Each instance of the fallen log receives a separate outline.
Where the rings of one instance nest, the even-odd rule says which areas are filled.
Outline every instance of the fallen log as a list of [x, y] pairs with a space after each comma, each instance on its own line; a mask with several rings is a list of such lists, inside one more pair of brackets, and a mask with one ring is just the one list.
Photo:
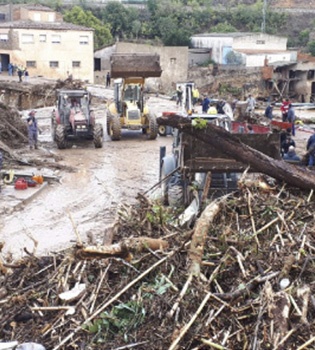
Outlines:
[[84, 259], [104, 259], [113, 257], [120, 258], [127, 260], [131, 260], [132, 256], [132, 253], [139, 253], [143, 251], [149, 250], [153, 250], [153, 251], [161, 249], [162, 250], [168, 248], [168, 242], [164, 240], [160, 239], [156, 239], [148, 237], [139, 237], [135, 238], [130, 238], [126, 239], [119, 243], [106, 246], [90, 246], [81, 248], [76, 251], [77, 258]]
[[196, 224], [192, 238], [190, 249], [188, 253], [188, 257], [190, 261], [190, 273], [194, 276], [200, 277], [200, 268], [202, 260], [204, 253], [204, 247], [205, 243], [208, 233], [209, 228], [214, 219], [220, 210], [220, 202], [213, 201], [209, 204], [202, 213]]
[[165, 125], [170, 126], [188, 134], [208, 144], [230, 156], [232, 158], [255, 169], [256, 172], [260, 172], [270, 176], [282, 182], [284, 182], [294, 187], [306, 190], [310, 190], [315, 189], [315, 172], [304, 166], [296, 166], [281, 160], [277, 160], [266, 155], [261, 152], [250, 147], [241, 142], [237, 134], [232, 134], [223, 128], [208, 122], [204, 129], [197, 129], [192, 126], [192, 122], [189, 118], [176, 115], [166, 117], [158, 117], [157, 121], [159, 125]]

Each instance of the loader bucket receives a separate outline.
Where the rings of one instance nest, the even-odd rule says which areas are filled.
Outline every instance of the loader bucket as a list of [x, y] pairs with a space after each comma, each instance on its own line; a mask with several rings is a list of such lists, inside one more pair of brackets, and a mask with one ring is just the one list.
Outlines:
[[160, 57], [158, 54], [136, 53], [116, 53], [112, 54], [110, 62], [111, 64], [111, 77], [114, 78], [143, 77], [141, 78], [157, 77], [161, 77], [162, 71], [160, 64]]

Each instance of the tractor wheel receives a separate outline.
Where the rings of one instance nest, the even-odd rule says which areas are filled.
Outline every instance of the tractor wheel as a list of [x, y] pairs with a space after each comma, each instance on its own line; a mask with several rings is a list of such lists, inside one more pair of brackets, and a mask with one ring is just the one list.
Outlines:
[[109, 130], [109, 135], [113, 141], [120, 140], [121, 138], [121, 127], [120, 120], [119, 116], [113, 116], [109, 119], [108, 132]]
[[158, 128], [158, 134], [161, 136], [166, 136], [167, 134], [167, 127], [163, 125], [160, 125]]
[[112, 116], [108, 113], [107, 112], [106, 121], [106, 127], [107, 135], [110, 136], [110, 122], [112, 118]]
[[153, 140], [155, 140], [158, 134], [158, 126], [155, 115], [149, 115], [149, 126], [147, 130], [147, 135], [148, 139]]
[[55, 142], [56, 140], [56, 131], [57, 125], [56, 120], [53, 116], [51, 119], [51, 136], [53, 141]]
[[98, 123], [94, 125], [93, 132], [93, 139], [95, 147], [96, 148], [102, 148], [103, 144], [103, 128], [101, 124]]
[[65, 149], [66, 147], [66, 129], [64, 125], [59, 124], [58, 126], [57, 124], [55, 136], [55, 140], [57, 144], [58, 149]]

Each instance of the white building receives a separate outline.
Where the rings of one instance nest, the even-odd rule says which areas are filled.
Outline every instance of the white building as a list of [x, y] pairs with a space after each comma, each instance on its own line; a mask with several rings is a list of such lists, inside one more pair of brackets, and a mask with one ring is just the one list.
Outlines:
[[234, 61], [249, 67], [263, 67], [267, 58], [269, 63], [280, 62], [296, 62], [297, 56], [297, 52], [287, 50], [287, 38], [269, 35], [262, 33], [212, 33], [208, 34], [201, 34], [193, 36], [191, 40], [193, 48], [207, 49], [211, 49], [211, 56], [214, 61], [219, 64], [231, 64], [231, 55], [234, 56]]

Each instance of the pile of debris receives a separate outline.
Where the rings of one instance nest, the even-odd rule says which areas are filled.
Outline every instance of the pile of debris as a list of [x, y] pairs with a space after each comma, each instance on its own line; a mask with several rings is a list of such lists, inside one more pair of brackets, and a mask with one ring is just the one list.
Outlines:
[[121, 207], [112, 235], [114, 244], [108, 236], [101, 246], [85, 246], [78, 235], [78, 244], [70, 251], [56, 253], [39, 258], [33, 253], [26, 251], [27, 255], [22, 261], [1, 263], [0, 298], [0, 341], [38, 342], [48, 349], [143, 349], [268, 349], [306, 349], [315, 344], [314, 311], [315, 307], [313, 275], [314, 275], [315, 228], [313, 192], [288, 190], [285, 186], [272, 188], [264, 180], [250, 181], [243, 179], [237, 192], [206, 203], [200, 216], [193, 226], [184, 229], [176, 225], [177, 212], [139, 195], [137, 205]]
[[0, 138], [1, 142], [0, 145], [0, 149], [5, 150], [5, 148], [10, 148], [15, 149], [21, 147], [21, 145], [28, 142], [27, 133], [27, 126], [26, 121], [22, 120], [21, 115], [17, 109], [8, 106], [0, 102], [0, 111], [1, 109], [0, 118]]

